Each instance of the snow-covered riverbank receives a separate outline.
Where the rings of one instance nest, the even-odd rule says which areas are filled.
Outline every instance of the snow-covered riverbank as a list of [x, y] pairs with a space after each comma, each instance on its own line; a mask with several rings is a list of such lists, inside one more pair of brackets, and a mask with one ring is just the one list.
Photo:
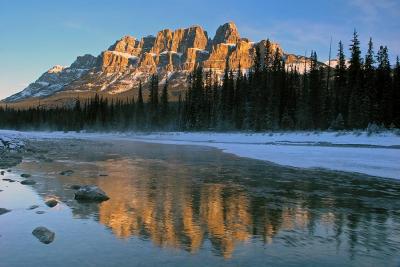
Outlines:
[[365, 133], [339, 132], [341, 133], [327, 132], [318, 133], [308, 132], [273, 133], [181, 133], [183, 132], [145, 134], [141, 133], [73, 133], [51, 132], [23, 132], [0, 130], [0, 137], [27, 139], [58, 138], [77, 138], [103, 140], [118, 139], [156, 143], [186, 145], [202, 145], [218, 148], [228, 153], [232, 153], [240, 156], [273, 162], [278, 164], [304, 168], [322, 168], [341, 171], [357, 172], [375, 176], [400, 179], [400, 137], [389, 132], [369, 136]]

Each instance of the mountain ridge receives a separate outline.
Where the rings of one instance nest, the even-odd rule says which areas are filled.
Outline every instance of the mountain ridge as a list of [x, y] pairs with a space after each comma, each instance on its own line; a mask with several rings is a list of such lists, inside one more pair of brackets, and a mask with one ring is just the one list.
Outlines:
[[[235, 70], [240, 68], [245, 71], [253, 66], [257, 46], [262, 57], [265, 53], [267, 48], [267, 40], [262, 40], [257, 42], [253, 42], [246, 38], [242, 38], [234, 22], [228, 22], [218, 27], [212, 40], [202, 27], [197, 25], [174, 30], [166, 29], [159, 31], [155, 36], [149, 35], [138, 39], [129, 35], [124, 36], [116, 41], [106, 50], [100, 53], [97, 57], [89, 54], [79, 56], [68, 68], [57, 65], [51, 68], [22, 91], [4, 99], [3, 103], [11, 103], [29, 102], [33, 99], [44, 99], [57, 96], [68, 99], [74, 95], [98, 93], [110, 97], [135, 95], [140, 81], [147, 88], [150, 75], [157, 73], [160, 77], [160, 83], [163, 84], [168, 78], [170, 89], [170, 95], [172, 99], [177, 99], [178, 95], [187, 87], [187, 78], [196, 66], [200, 66], [221, 76], [226, 67]], [[309, 67], [310, 61], [307, 57], [286, 53], [278, 43], [271, 42], [270, 49], [273, 54], [276, 50], [284, 56], [287, 68], [294, 67], [301, 71]]]

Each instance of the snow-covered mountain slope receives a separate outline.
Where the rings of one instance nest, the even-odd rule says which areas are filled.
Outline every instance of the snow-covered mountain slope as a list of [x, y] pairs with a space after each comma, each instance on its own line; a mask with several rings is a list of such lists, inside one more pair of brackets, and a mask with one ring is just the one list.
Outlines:
[[20, 92], [9, 97], [4, 100], [7, 102], [14, 102], [28, 98], [33, 97], [44, 97], [52, 95], [64, 89], [65, 86], [78, 79], [90, 69], [94, 67], [96, 62], [96, 58], [90, 55], [83, 55], [85, 56], [78, 57], [74, 63], [69, 67], [65, 67], [58, 65], [53, 67], [39, 77], [36, 81], [32, 83], [26, 88]]
[[197, 66], [201, 66], [206, 70], [212, 70], [221, 77], [227, 65], [230, 69], [237, 70], [240, 66], [242, 70], [246, 71], [253, 66], [256, 50], [260, 50], [260, 57], [264, 56], [269, 49], [270, 54], [280, 53], [286, 62], [287, 68], [295, 68], [301, 72], [308, 69], [310, 65], [310, 59], [302, 56], [298, 56], [284, 52], [279, 44], [265, 40], [253, 42], [246, 38], [241, 37], [236, 26], [232, 21], [219, 27], [213, 39], [209, 38], [208, 33], [199, 26], [192, 26], [187, 28], [173, 30], [167, 29], [160, 31], [154, 36], [147, 36], [140, 39], [130, 36], [125, 36], [118, 40], [106, 50], [97, 57], [86, 55], [80, 57], [69, 67], [56, 66], [45, 73], [37, 80], [22, 91], [5, 99], [3, 102], [10, 103], [16, 103], [34, 98], [44, 99], [59, 94], [65, 95], [69, 92], [86, 93], [100, 93], [106, 96], [117, 96], [121, 94], [126, 97], [127, 92], [135, 96], [140, 81], [146, 89], [151, 75], [157, 72], [161, 84], [168, 78], [170, 89], [171, 99], [176, 100], [179, 94], [187, 88], [187, 76]]

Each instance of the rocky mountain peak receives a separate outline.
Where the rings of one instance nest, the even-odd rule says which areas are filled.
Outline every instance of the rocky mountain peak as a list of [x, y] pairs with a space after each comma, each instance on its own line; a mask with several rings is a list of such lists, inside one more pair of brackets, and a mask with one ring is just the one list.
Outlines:
[[285, 53], [279, 44], [271, 42], [267, 46], [267, 41], [252, 42], [246, 38], [241, 38], [236, 26], [232, 21], [219, 26], [214, 37], [210, 39], [206, 31], [201, 27], [196, 25], [185, 28], [179, 28], [175, 30], [165, 29], [158, 32], [155, 36], [149, 35], [140, 39], [126, 34], [98, 56], [86, 55], [78, 57], [70, 67], [55, 66], [22, 91], [6, 99], [6, 102], [15, 102], [34, 97], [39, 97], [43, 98], [57, 94], [69, 94], [73, 92], [102, 93], [109, 95], [121, 94], [126, 95], [137, 95], [138, 85], [141, 81], [145, 89], [148, 85], [149, 77], [155, 73], [161, 77], [160, 83], [164, 82], [168, 76], [171, 95], [176, 98], [187, 86], [187, 76], [197, 65], [207, 69], [212, 69], [216, 75], [222, 75], [226, 66], [233, 70], [240, 68], [245, 71], [253, 67], [256, 52], [258, 48], [263, 58], [268, 47], [272, 55], [277, 51], [284, 56], [287, 68], [296, 68], [304, 71], [307, 59]]
[[111, 46], [110, 46], [108, 50], [122, 53], [126, 53], [132, 55], [137, 55], [141, 52], [140, 46], [140, 42], [135, 39], [134, 37], [127, 35], [118, 40]]
[[56, 65], [54, 66], [47, 71], [47, 73], [58, 73], [62, 71], [65, 67], [60, 65]]
[[217, 30], [215, 36], [213, 40], [213, 44], [227, 43], [236, 44], [240, 39], [240, 35], [234, 22], [229, 22], [220, 26]]
[[70, 68], [73, 69], [90, 69], [96, 66], [97, 61], [97, 57], [93, 57], [95, 56], [88, 54], [86, 54], [82, 56], [78, 56], [76, 60], [71, 64]]

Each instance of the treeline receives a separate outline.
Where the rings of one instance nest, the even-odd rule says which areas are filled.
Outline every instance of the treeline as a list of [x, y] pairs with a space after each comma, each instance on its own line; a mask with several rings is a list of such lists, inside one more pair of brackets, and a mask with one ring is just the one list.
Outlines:
[[9, 108], [0, 108], [0, 127], [16, 129], [45, 129], [71, 131], [92, 130], [209, 130], [217, 131], [242, 130], [261, 131], [265, 130], [354, 129], [363, 129], [372, 123], [388, 127], [400, 127], [400, 65], [398, 56], [394, 67], [390, 64], [387, 46], [380, 46], [375, 54], [372, 39], [368, 45], [368, 51], [362, 56], [358, 36], [355, 31], [350, 46], [350, 57], [347, 62], [343, 45], [340, 41], [334, 69], [319, 63], [316, 52], [311, 53], [310, 62], [304, 62], [304, 69], [300, 64], [295, 67], [287, 66], [283, 55], [278, 50], [272, 51], [271, 44], [268, 40], [265, 52], [256, 51], [254, 67], [245, 72], [240, 69], [233, 70], [226, 67], [222, 79], [211, 70], [205, 71], [199, 66], [188, 77], [188, 88], [178, 101], [170, 102], [168, 96], [168, 80], [160, 89], [157, 75], [153, 75], [150, 81], [148, 102], [144, 103], [142, 83], [140, 84], [136, 99], [112, 100], [96, 96], [83, 102], [77, 99], [74, 108], [55, 108], [49, 109], [38, 107], [25, 110], [17, 110]]

